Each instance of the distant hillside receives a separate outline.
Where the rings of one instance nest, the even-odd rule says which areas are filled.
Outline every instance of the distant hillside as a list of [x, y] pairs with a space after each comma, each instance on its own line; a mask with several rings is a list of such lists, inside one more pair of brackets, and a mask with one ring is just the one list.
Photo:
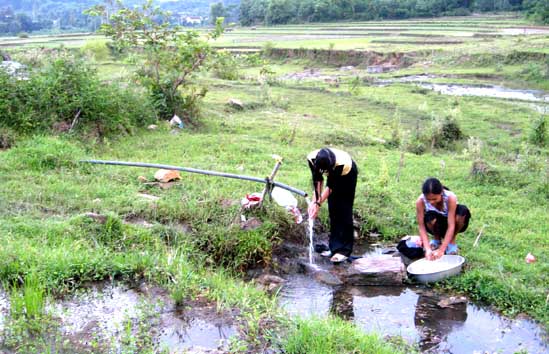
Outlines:
[[[0, 0], [0, 34], [18, 34], [22, 32], [48, 31], [52, 30], [65, 31], [94, 31], [98, 25], [98, 19], [84, 15], [83, 11], [97, 4], [104, 3], [99, 0]], [[226, 7], [238, 5], [241, 0], [156, 0], [156, 3], [166, 10], [171, 11], [174, 15], [173, 22], [184, 25], [198, 25], [207, 24], [211, 5], [220, 2]], [[125, 5], [134, 5], [141, 4], [145, 0], [124, 0]]]

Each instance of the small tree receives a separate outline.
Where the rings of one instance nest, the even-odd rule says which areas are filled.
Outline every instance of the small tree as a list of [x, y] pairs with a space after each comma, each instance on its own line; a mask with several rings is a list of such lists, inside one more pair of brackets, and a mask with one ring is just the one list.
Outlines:
[[222, 2], [218, 2], [218, 3], [211, 4], [210, 9], [210, 15], [211, 23], [215, 25], [218, 18], [225, 18], [226, 16], [226, 10]]
[[212, 50], [207, 40], [221, 36], [223, 18], [217, 18], [215, 29], [206, 35], [206, 40], [200, 38], [199, 32], [193, 31], [183, 31], [181, 27], [171, 25], [168, 21], [170, 14], [153, 5], [153, 0], [148, 0], [139, 8], [126, 8], [121, 1], [117, 0], [113, 3], [108, 0], [108, 5], [113, 6], [98, 5], [90, 9], [85, 13], [106, 18], [107, 22], [101, 25], [100, 32], [111, 38], [115, 47], [120, 50], [142, 52], [144, 57], [141, 67], [136, 73], [138, 83], [142, 84], [148, 91], [152, 98], [160, 117], [168, 119], [175, 113], [184, 118], [188, 123], [192, 123], [196, 115], [199, 100], [205, 95], [206, 89], [196, 84], [195, 75], [204, 65]]

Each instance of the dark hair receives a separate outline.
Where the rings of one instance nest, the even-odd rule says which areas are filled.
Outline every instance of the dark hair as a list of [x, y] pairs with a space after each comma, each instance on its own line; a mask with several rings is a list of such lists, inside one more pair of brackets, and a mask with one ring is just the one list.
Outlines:
[[321, 149], [320, 149], [316, 156], [314, 166], [316, 171], [328, 171], [332, 170], [335, 165], [336, 161], [336, 159], [335, 155], [332, 151], [327, 148], [323, 148]]
[[442, 193], [444, 189], [449, 190], [447, 187], [443, 186], [441, 182], [436, 178], [427, 178], [423, 184], [422, 188], [422, 192], [424, 195], [431, 194], [440, 194]]

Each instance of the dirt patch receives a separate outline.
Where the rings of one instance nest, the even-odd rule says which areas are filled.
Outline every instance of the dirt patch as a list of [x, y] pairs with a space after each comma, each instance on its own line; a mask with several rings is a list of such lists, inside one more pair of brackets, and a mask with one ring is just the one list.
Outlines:
[[495, 126], [499, 129], [506, 131], [512, 136], [518, 136], [521, 134], [521, 130], [516, 127], [516, 124], [508, 122], [502, 122], [498, 123], [495, 123]]
[[402, 53], [404, 52], [383, 53], [371, 51], [339, 50], [305, 49], [292, 49], [272, 48], [270, 56], [279, 59], [297, 58], [323, 62], [330, 65], [345, 66], [355, 66], [362, 65], [366, 66], [387, 64], [399, 67], [405, 67], [409, 66], [415, 62], [416, 54], [412, 52]]
[[424, 45], [447, 45], [462, 44], [463, 42], [464, 41], [448, 40], [441, 41], [433, 40], [428, 40], [430, 41], [425, 40], [421, 41], [403, 40], [389, 40], [382, 39], [378, 40], [374, 40], [370, 41], [373, 43], [396, 44], [401, 44]]

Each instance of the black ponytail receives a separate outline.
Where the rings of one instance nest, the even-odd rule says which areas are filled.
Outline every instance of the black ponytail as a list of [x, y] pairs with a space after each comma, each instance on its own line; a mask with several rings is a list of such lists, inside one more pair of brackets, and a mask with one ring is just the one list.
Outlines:
[[335, 155], [332, 151], [327, 148], [321, 148], [317, 154], [315, 159], [314, 166], [316, 171], [330, 171], [334, 168], [336, 163], [336, 159]]
[[422, 192], [424, 195], [431, 194], [441, 194], [444, 190], [448, 190], [450, 189], [445, 186], [443, 186], [441, 182], [436, 178], [428, 178], [423, 184], [422, 188]]

